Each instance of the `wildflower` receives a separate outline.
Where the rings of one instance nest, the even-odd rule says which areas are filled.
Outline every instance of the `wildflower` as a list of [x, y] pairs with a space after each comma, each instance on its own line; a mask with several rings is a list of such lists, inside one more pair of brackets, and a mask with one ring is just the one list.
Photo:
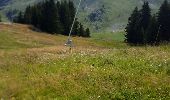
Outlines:
[[100, 96], [96, 97], [98, 98], [102, 97]]
[[165, 59], [164, 58], [164, 63], [167, 64], [167, 60]]

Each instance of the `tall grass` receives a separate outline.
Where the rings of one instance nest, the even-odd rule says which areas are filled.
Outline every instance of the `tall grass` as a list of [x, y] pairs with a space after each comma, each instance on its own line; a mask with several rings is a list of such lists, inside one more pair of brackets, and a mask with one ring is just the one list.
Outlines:
[[[0, 24], [0, 94], [0, 99], [8, 100], [9, 99], [29, 99], [38, 99], [42, 100], [53, 99], [68, 99], [75, 100], [79, 99], [96, 100], [111, 100], [109, 99], [118, 100], [147, 100], [154, 99], [159, 100], [161, 99], [166, 100], [170, 100], [170, 44], [153, 47], [148, 46], [146, 47], [132, 47], [127, 45], [121, 41], [122, 35], [109, 33], [109, 38], [104, 35], [102, 36], [99, 35], [90, 39], [84, 38], [74, 37], [74, 47], [72, 53], [68, 52], [69, 48], [63, 46], [67, 37], [63, 36], [54, 36], [36, 32], [30, 30], [29, 26], [16, 24], [12, 25], [4, 25]], [[121, 38], [119, 41], [114, 39], [116, 36]]]
[[170, 71], [170, 60], [169, 45], [167, 48], [159, 47], [148, 47], [147, 50], [140, 47], [135, 47], [127, 49], [98, 49], [83, 51], [73, 51], [72, 55], [65, 52], [56, 53], [55, 51], [41, 51], [36, 52], [35, 50], [30, 52], [24, 51], [17, 53], [6, 53], [0, 58], [3, 58], [2, 63], [0, 66], [0, 74], [1, 78], [0, 83], [0, 97], [6, 99], [12, 99], [10, 98], [20, 99], [81, 99], [129, 99], [127, 100], [162, 99], [166, 100], [170, 99], [170, 77], [169, 79]]

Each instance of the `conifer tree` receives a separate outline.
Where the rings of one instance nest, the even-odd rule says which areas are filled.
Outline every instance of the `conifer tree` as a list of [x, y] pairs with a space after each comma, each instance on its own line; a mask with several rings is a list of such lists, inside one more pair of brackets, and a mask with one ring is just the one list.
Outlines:
[[54, 0], [48, 0], [50, 1], [46, 1], [46, 3], [44, 5], [42, 13], [43, 15], [42, 14], [41, 28], [45, 30], [44, 31], [51, 33], [61, 33], [61, 30], [59, 17], [57, 8], [55, 4]]
[[74, 3], [73, 2], [69, 0], [68, 4], [69, 8], [70, 16], [71, 17], [71, 21], [74, 20], [75, 15], [76, 11], [75, 6], [74, 8]]
[[24, 14], [24, 23], [29, 24], [33, 23], [31, 21], [32, 17], [32, 13], [31, 6], [28, 6], [26, 9], [25, 13]]
[[80, 24], [78, 35], [79, 33], [79, 36], [85, 37], [85, 32], [82, 24], [80, 22], [79, 26]]
[[126, 39], [125, 40], [126, 42], [135, 44], [138, 43], [137, 37], [138, 38], [139, 37], [138, 34], [139, 30], [138, 29], [138, 22], [140, 15], [140, 14], [137, 7], [136, 7], [130, 17], [129, 16], [128, 25], [126, 27], [126, 34], [125, 35]]
[[70, 16], [69, 7], [67, 1], [63, 1], [61, 2], [60, 11], [60, 17], [61, 15], [60, 19], [64, 28], [64, 35], [68, 35], [69, 33], [70, 28], [71, 24], [71, 20]]
[[147, 43], [153, 45], [157, 44], [159, 41], [159, 28], [157, 19], [155, 15], [151, 18], [150, 23], [148, 27], [147, 36]]
[[76, 36], [77, 34], [78, 36], [79, 28], [79, 23], [77, 18], [76, 18], [73, 29], [72, 35]]
[[19, 12], [18, 16], [19, 17], [15, 20], [20, 23], [24, 23], [25, 21], [24, 22], [24, 17], [22, 12]]
[[148, 31], [149, 23], [150, 25], [151, 15], [151, 10], [149, 6], [149, 3], [148, 2], [144, 2], [144, 5], [143, 5], [141, 10], [139, 12], [137, 7], [136, 7], [131, 16], [129, 19], [128, 24], [126, 28], [126, 33], [125, 35], [126, 39], [125, 41], [129, 43], [138, 44], [146, 44], [147, 42], [147, 37], [148, 35], [146, 34], [150, 34], [146, 31]]
[[149, 3], [148, 2], [144, 2], [144, 4], [143, 5], [140, 13], [141, 13], [139, 20], [139, 27], [140, 29], [138, 30], [141, 30], [141, 34], [139, 31], [138, 35], [139, 33], [139, 38], [138, 39], [140, 40], [138, 40], [140, 44], [146, 44], [147, 42], [147, 38], [148, 34], [151, 34], [146, 31], [148, 31], [149, 23], [150, 25], [151, 15], [151, 10], [149, 6]]
[[86, 33], [85, 37], [90, 37], [90, 29], [88, 27], [85, 32]]
[[40, 28], [40, 23], [42, 14], [41, 16], [41, 8], [40, 10], [39, 6], [35, 6], [33, 7], [32, 8], [32, 15], [31, 24], [38, 28]]
[[140, 17], [141, 21], [141, 28], [142, 26], [145, 32], [146, 32], [150, 22], [151, 16], [151, 10], [149, 6], [149, 3], [148, 2], [144, 2], [144, 4], [141, 10], [141, 19]]
[[167, 0], [165, 0], [163, 4], [161, 6], [158, 13], [158, 21], [160, 29], [160, 40], [163, 41], [170, 41], [170, 8]]

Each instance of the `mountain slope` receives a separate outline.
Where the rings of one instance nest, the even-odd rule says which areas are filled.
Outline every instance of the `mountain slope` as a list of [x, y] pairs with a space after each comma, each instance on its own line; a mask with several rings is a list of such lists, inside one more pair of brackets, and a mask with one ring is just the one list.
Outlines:
[[[79, 20], [85, 24], [87, 26], [89, 26], [90, 25], [93, 30], [97, 30], [99, 31], [103, 30], [110, 31], [122, 28], [127, 22], [127, 20], [132, 10], [133, 10], [135, 6], [141, 6], [143, 2], [143, 0], [83, 0], [81, 7], [81, 9], [79, 15]], [[1, 8], [3, 13], [9, 15], [8, 11], [9, 12], [12, 9], [23, 10], [27, 5], [31, 5], [37, 2], [40, 2], [44, 0], [6, 0], [2, 2], [0, 2], [0, 8]], [[150, 3], [151, 7], [154, 11], [157, 10], [163, 1], [164, 0], [148, 0]], [[76, 2], [74, 3], [77, 4], [78, 2], [78, 0], [72, 0]]]
[[[8, 49], [25, 48], [32, 48], [47, 47], [54, 46], [59, 47], [57, 46], [61, 47], [63, 46], [64, 48], [64, 45], [68, 37], [67, 36], [57, 35], [52, 35], [42, 32], [37, 31], [37, 29], [31, 26], [27, 25], [18, 24], [0, 23], [0, 49]], [[94, 42], [93, 44], [90, 39], [86, 38], [77, 37], [73, 37], [74, 43], [77, 46], [83, 46], [81, 45], [88, 46], [94, 46]]]
[[[53, 99], [70, 100], [81, 100], [82, 98], [86, 100], [111, 100], [109, 99], [118, 100], [116, 99], [123, 100], [121, 99], [132, 100], [136, 99], [147, 100], [153, 99], [160, 100], [169, 100], [170, 96], [170, 52], [170, 45], [150, 46], [139, 46], [137, 47], [129, 46], [124, 43], [120, 43], [110, 42], [111, 47], [105, 47], [109, 45], [106, 41], [99, 40], [91, 41], [93, 39], [88, 39], [75, 37], [73, 41], [74, 41], [76, 45], [73, 49], [71, 53], [68, 50], [70, 49], [62, 45], [67, 37], [59, 35], [60, 36], [54, 36], [46, 34], [39, 32], [33, 31], [31, 26], [18, 24], [14, 24], [0, 23], [0, 93], [0, 97], [4, 100], [24, 100], [22, 99], [31, 100], [49, 100]], [[100, 43], [100, 46], [95, 45]]]

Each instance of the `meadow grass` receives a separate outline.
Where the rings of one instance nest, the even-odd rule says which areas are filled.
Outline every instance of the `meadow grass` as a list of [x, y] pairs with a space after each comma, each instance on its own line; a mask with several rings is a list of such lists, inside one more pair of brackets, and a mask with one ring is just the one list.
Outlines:
[[[20, 99], [24, 99], [28, 100], [33, 99], [38, 99], [43, 100], [50, 99], [54, 99], [58, 100], [62, 99], [80, 100], [78, 99], [93, 100], [111, 100], [109, 99], [118, 100], [149, 100], [147, 99], [155, 100], [170, 100], [170, 45], [153, 46], [141, 47], [131, 47], [120, 41], [115, 42], [115, 40], [103, 40], [91, 38], [92, 39], [74, 37], [74, 42], [76, 45], [73, 49], [72, 53], [69, 53], [67, 47], [62, 46], [62, 42], [67, 38], [63, 36], [53, 36], [31, 31], [27, 26], [17, 25], [7, 32], [10, 36], [3, 34], [7, 27], [3, 26], [0, 30], [0, 35], [5, 39], [0, 41], [1, 45], [7, 46], [10, 48], [0, 48], [0, 98], [5, 99]], [[10, 42], [8, 43], [4, 42], [6, 38]], [[20, 45], [16, 45], [19, 43], [23, 44], [27, 46]], [[22, 27], [22, 30], [17, 28]], [[33, 43], [36, 41], [36, 45]], [[16, 47], [10, 47], [14, 45]]]

